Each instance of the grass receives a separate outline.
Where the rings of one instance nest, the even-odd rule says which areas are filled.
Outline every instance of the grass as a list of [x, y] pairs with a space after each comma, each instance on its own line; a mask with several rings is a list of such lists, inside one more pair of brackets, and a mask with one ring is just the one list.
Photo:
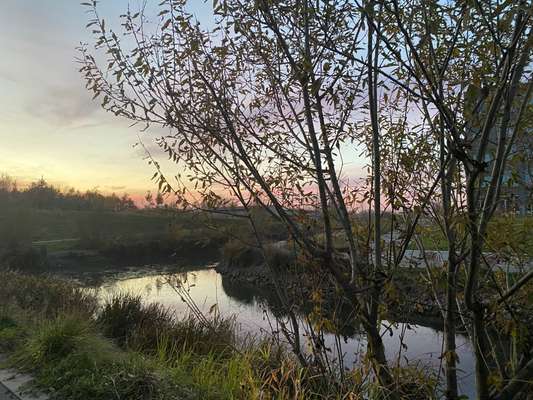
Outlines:
[[130, 399], [164, 399], [179, 398], [172, 395], [173, 390], [177, 393], [177, 388], [170, 390], [170, 382], [166, 382], [158, 376], [155, 366], [138, 354], [121, 352], [112, 342], [99, 334], [94, 324], [81, 315], [67, 314], [51, 320], [41, 322], [12, 356], [10, 362], [20, 368], [34, 373], [36, 377], [36, 384], [50, 392], [54, 398], [69, 399], [107, 399], [111, 398]]
[[196, 354], [208, 355], [214, 353], [223, 355], [232, 348], [234, 341], [234, 327], [232, 318], [225, 318], [215, 315], [209, 320], [210, 324], [207, 326], [191, 316], [179, 320], [171, 311], [157, 303], [143, 304], [140, 297], [128, 294], [117, 294], [106, 300], [101, 310], [96, 317], [96, 321], [105, 337], [112, 339], [122, 347], [136, 350], [146, 354], [159, 355], [162, 348], [186, 349]]
[[287, 350], [269, 340], [237, 340], [233, 318], [223, 318], [215, 314], [207, 322], [198, 320], [191, 316], [181, 319], [158, 304], [144, 304], [139, 297], [124, 294], [109, 298], [99, 306], [94, 296], [71, 283], [50, 278], [38, 278], [11, 272], [0, 272], [0, 351], [9, 355], [8, 363], [12, 366], [32, 373], [35, 378], [35, 386], [48, 392], [53, 399], [71, 400], [94, 399], [156, 400], [168, 399], [245, 400], [274, 399], [285, 400], [362, 398], [374, 390], [370, 382], [355, 378], [362, 375], [357, 368], [349, 372], [341, 386], [334, 385], [313, 367], [303, 368]]
[[5, 284], [0, 287], [0, 351], [9, 354], [10, 365], [35, 374], [35, 385], [48, 391], [54, 398], [77, 399], [249, 399], [258, 398], [263, 386], [255, 369], [260, 354], [263, 360], [271, 354], [254, 347], [236, 349], [233, 319], [214, 318], [208, 327], [191, 317], [178, 319], [171, 312], [156, 304], [144, 305], [139, 297], [123, 295], [110, 298], [100, 307], [95, 308], [96, 298], [70, 283], [47, 278], [38, 278], [11, 272], [0, 272], [0, 278]]
[[[485, 247], [485, 251], [490, 252], [496, 252], [509, 255], [520, 256], [527, 258], [533, 257], [533, 230], [533, 216], [522, 217], [513, 215], [498, 215], [491, 220], [488, 227], [487, 239]], [[446, 238], [439, 227], [435, 225], [430, 225], [426, 226], [419, 226], [417, 232], [423, 245], [426, 250], [447, 250], [448, 247]], [[418, 249], [413, 240], [408, 246], [412, 249]]]
[[0, 281], [3, 283], [0, 286], [0, 304], [13, 306], [44, 318], [52, 318], [64, 313], [75, 312], [82, 313], [88, 316], [94, 315], [97, 309], [98, 303], [96, 298], [91, 294], [79, 287], [68, 282], [43, 276], [25, 275], [9, 271], [0, 271]]
[[[186, 260], [193, 263], [210, 261], [218, 257], [221, 247], [229, 240], [236, 237], [248, 239], [253, 236], [250, 224], [243, 219], [231, 218], [213, 218], [206, 214], [183, 213], [168, 209], [133, 210], [116, 212], [106, 211], [44, 210], [25, 206], [15, 207], [0, 210], [0, 268], [4, 266], [22, 271], [37, 272], [54, 270], [59, 265], [68, 270], [75, 268], [81, 261], [75, 257], [86, 258], [87, 269], [99, 269], [91, 260], [99, 258], [106, 258], [105, 262], [97, 261], [98, 265], [109, 264], [116, 266], [125, 265], [141, 265], [151, 263], [167, 264], [176, 260]], [[260, 235], [266, 240], [280, 240], [286, 238], [286, 232], [280, 224], [275, 222], [272, 217], [257, 212], [253, 215], [260, 228]]]

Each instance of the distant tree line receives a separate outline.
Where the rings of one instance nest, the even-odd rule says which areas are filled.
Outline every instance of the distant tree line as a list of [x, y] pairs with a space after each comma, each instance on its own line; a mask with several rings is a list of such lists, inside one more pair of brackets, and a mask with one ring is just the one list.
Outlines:
[[0, 177], [0, 207], [6, 207], [15, 205], [31, 207], [41, 209], [87, 210], [112, 211], [121, 211], [137, 208], [133, 200], [126, 194], [119, 196], [114, 193], [110, 195], [106, 195], [101, 193], [96, 190], [88, 190], [84, 192], [71, 188], [65, 191], [48, 183], [44, 178], [42, 178], [22, 189], [18, 187], [16, 180], [3, 173]]

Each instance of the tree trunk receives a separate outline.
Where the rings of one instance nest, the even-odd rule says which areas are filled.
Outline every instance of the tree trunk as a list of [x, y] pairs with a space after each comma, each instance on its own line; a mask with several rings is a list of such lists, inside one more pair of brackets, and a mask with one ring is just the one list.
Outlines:
[[476, 303], [473, 314], [474, 321], [473, 326], [473, 338], [476, 362], [476, 375], [477, 397], [478, 400], [485, 400], [489, 398], [489, 387], [488, 380], [489, 372], [486, 358], [488, 353], [486, 350], [486, 341], [483, 317], [483, 310], [481, 304]]
[[394, 380], [389, 367], [388, 364], [385, 352], [385, 348], [378, 328], [374, 325], [366, 328], [368, 345], [367, 350], [371, 360], [373, 369], [380, 384], [385, 389], [391, 390], [389, 397], [392, 399], [398, 399], [399, 395], [394, 388]]
[[[457, 365], [456, 343], [455, 339], [456, 333], [456, 328], [455, 319], [457, 310], [456, 301], [457, 292], [456, 287], [456, 262], [455, 257], [450, 256], [448, 261], [447, 280], [446, 303], [446, 307], [444, 324], [445, 340], [445, 359], [446, 389], [446, 398], [449, 400], [456, 400], [458, 396], [457, 375]], [[449, 249], [450, 253], [456, 249]]]
[[477, 399], [481, 400], [485, 400], [489, 398], [489, 385], [488, 381], [489, 371], [487, 364], [488, 354], [485, 334], [484, 317], [484, 309], [482, 304], [474, 296], [474, 292], [477, 290], [480, 265], [481, 249], [480, 243], [482, 239], [476, 230], [470, 232], [472, 236], [471, 241], [471, 257], [467, 282], [465, 293], [465, 304], [469, 311], [471, 311], [473, 320], [473, 342], [476, 364], [475, 368], [476, 376]]

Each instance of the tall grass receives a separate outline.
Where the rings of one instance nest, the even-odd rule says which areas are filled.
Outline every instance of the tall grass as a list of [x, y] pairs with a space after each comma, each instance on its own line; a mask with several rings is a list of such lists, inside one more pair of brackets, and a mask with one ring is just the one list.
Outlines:
[[140, 296], [124, 293], [113, 296], [106, 300], [96, 319], [104, 335], [115, 340], [123, 347], [129, 348], [151, 354], [157, 354], [164, 343], [182, 351], [191, 351], [197, 354], [208, 354], [213, 353], [222, 354], [233, 346], [234, 334], [233, 318], [223, 318], [218, 315], [211, 316], [206, 325], [191, 315], [179, 319], [168, 309], [156, 303], [144, 304]]
[[98, 307], [98, 302], [95, 295], [70, 282], [44, 276], [26, 275], [11, 271], [4, 271], [0, 270], [0, 304], [11, 304], [26, 310], [49, 317], [54, 317], [60, 314], [67, 313], [73, 311], [90, 316], [94, 314]]
[[[9, 353], [11, 365], [32, 372], [36, 379], [36, 385], [50, 392], [54, 398], [66, 400], [103, 399], [161, 400], [165, 399], [260, 400], [268, 399], [291, 400], [362, 399], [372, 395], [373, 388], [368, 379], [361, 378], [365, 372], [357, 368], [347, 372], [344, 380], [334, 382], [312, 366], [303, 367], [285, 347], [272, 340], [256, 341], [236, 341], [234, 318], [223, 318], [215, 312], [201, 321], [193, 315], [181, 319], [160, 305], [143, 303], [140, 297], [124, 294], [111, 297], [99, 306], [94, 296], [70, 283], [47, 278], [38, 278], [4, 271], [0, 277], [6, 284], [0, 286], [0, 352]], [[409, 399], [430, 398], [432, 383], [416, 369], [398, 369], [398, 380], [401, 388], [410, 394]]]
[[168, 389], [171, 385], [160, 378], [154, 366], [136, 354], [122, 352], [110, 341], [102, 337], [97, 331], [94, 323], [78, 315], [67, 314], [48, 321], [44, 320], [11, 357], [12, 365], [34, 372], [36, 376], [36, 384], [52, 392], [55, 398], [80, 400], [85, 399], [170, 399], [172, 392]]

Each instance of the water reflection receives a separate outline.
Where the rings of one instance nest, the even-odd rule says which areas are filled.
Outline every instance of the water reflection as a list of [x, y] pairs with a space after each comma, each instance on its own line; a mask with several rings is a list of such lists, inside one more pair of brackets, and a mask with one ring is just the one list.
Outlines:
[[[262, 335], [270, 333], [272, 328], [276, 329], [276, 320], [275, 315], [280, 316], [281, 305], [275, 293], [260, 292], [244, 285], [238, 285], [221, 277], [214, 269], [209, 269], [183, 273], [181, 278], [186, 280], [191, 298], [205, 314], [215, 304], [223, 315], [235, 315], [238, 327], [242, 332], [254, 335]], [[405, 365], [408, 359], [409, 364], [432, 368], [437, 371], [442, 367], [441, 355], [443, 343], [443, 333], [430, 327], [403, 323], [393, 324], [385, 323], [382, 332], [389, 360]], [[167, 275], [157, 275], [107, 281], [99, 287], [103, 296], [118, 292], [128, 292], [142, 296], [146, 302], [158, 302], [174, 310], [179, 315], [186, 315], [189, 311], [187, 306], [179, 297], [171, 286], [167, 284]], [[461, 393], [474, 398], [474, 364], [471, 346], [467, 338], [458, 335], [457, 342], [459, 361]], [[359, 362], [366, 346], [365, 337], [352, 329], [351, 333], [345, 335], [342, 345], [344, 366], [349, 367]], [[326, 347], [335, 348], [335, 335], [327, 334], [324, 339]], [[302, 340], [305, 340], [305, 333], [302, 333]]]

